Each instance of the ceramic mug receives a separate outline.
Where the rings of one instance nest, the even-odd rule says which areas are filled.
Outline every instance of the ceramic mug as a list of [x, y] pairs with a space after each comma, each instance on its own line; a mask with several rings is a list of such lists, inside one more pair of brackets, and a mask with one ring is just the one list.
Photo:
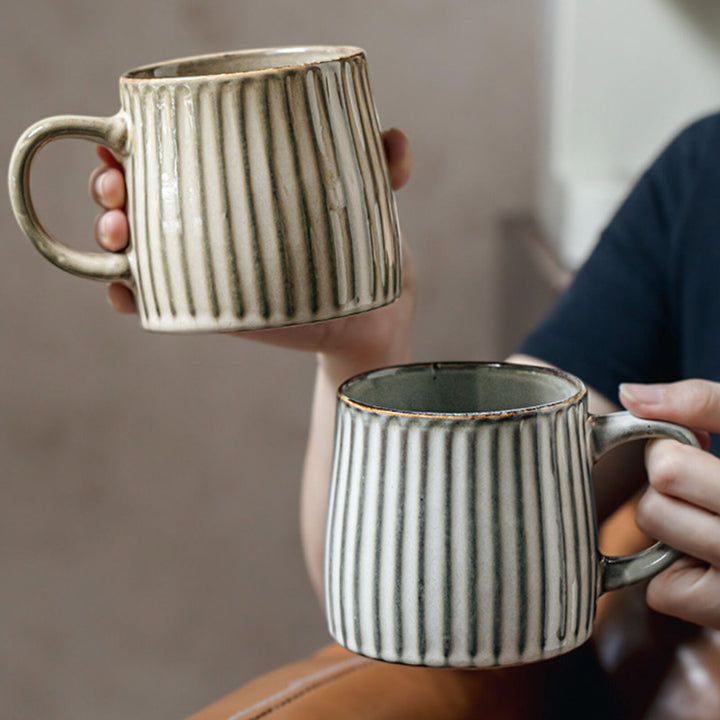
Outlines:
[[[398, 223], [363, 51], [352, 47], [312, 47], [254, 50], [176, 60], [128, 71], [120, 79], [121, 110], [113, 117], [56, 116], [34, 124], [18, 140], [9, 171], [11, 201], [20, 226], [42, 254], [62, 269], [85, 278], [125, 282], [135, 290], [142, 326], [155, 331], [233, 331], [308, 323], [349, 315], [388, 304], [400, 293], [400, 260]], [[37, 217], [30, 194], [30, 171], [35, 154], [48, 142], [64, 137], [84, 138], [108, 146], [124, 165], [128, 193], [127, 208], [131, 240], [128, 251], [118, 254], [79, 252], [50, 237]]]
[[441, 363], [380, 369], [348, 380], [339, 390], [334, 458], [327, 525], [325, 572], [326, 611], [331, 635], [349, 650], [377, 659], [413, 665], [471, 667], [515, 665], [550, 658], [578, 647], [591, 635], [598, 595], [653, 576], [678, 558], [678, 552], [659, 543], [641, 553], [625, 557], [604, 557], [598, 550], [591, 466], [603, 453], [621, 443], [637, 438], [668, 437], [697, 446], [693, 433], [673, 424], [639, 419], [625, 412], [596, 416], [588, 414], [586, 387], [570, 374], [545, 368], [495, 363]]

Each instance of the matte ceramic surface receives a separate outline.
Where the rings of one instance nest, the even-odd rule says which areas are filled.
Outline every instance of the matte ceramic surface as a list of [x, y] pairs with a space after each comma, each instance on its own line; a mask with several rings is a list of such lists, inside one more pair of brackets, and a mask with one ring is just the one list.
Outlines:
[[[120, 80], [121, 111], [112, 118], [61, 116], [37, 122], [19, 140], [12, 159], [9, 182], [13, 207], [22, 229], [49, 260], [68, 272], [93, 279], [125, 281], [134, 288], [143, 327], [161, 331], [224, 331], [300, 324], [353, 314], [387, 304], [400, 294], [399, 228], [363, 52], [357, 48], [317, 47], [268, 49], [184, 59], [129, 71]], [[62, 136], [84, 137], [114, 149], [125, 167], [131, 240], [129, 252], [117, 255], [73, 251], [50, 237], [41, 225], [31, 202], [29, 178], [33, 157], [44, 144]]]
[[333, 638], [349, 649], [374, 658], [415, 665], [477, 667], [521, 664], [565, 653], [583, 643], [591, 634], [598, 594], [651, 576], [674, 561], [678, 553], [660, 544], [637, 556], [607, 559], [598, 552], [591, 466], [605, 450], [627, 440], [664, 435], [695, 445], [695, 436], [681, 427], [637, 419], [626, 413], [590, 417], [586, 408], [586, 390], [577, 378], [547, 369], [501, 364], [454, 363], [407, 366], [376, 371], [348, 381], [339, 390], [336, 439], [327, 533], [325, 578], [328, 625]]

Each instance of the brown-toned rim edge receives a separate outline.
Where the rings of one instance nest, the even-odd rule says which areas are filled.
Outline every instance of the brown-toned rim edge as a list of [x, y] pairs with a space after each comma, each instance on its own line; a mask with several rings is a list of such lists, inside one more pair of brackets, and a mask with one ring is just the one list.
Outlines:
[[[555, 368], [527, 364], [500, 362], [468, 361], [445, 361], [441, 362], [431, 362], [411, 363], [377, 368], [354, 376], [341, 383], [337, 393], [338, 400], [349, 407], [373, 414], [399, 418], [407, 418], [449, 420], [464, 420], [508, 418], [554, 410], [559, 407], [575, 404], [587, 395], [587, 388], [582, 380], [571, 374]], [[486, 367], [504, 368], [560, 377], [570, 382], [578, 388], [575, 394], [567, 398], [550, 403], [509, 410], [459, 413], [437, 413], [421, 411], [399, 411], [359, 402], [347, 396], [344, 389], [352, 383], [367, 379], [373, 376], [414, 369], [465, 368], [488, 368]]]
[[[310, 45], [306, 46], [283, 46], [223, 52], [184, 57], [139, 66], [126, 71], [120, 77], [122, 83], [148, 83], [163, 84], [167, 83], [207, 81], [213, 79], [235, 76], [242, 77], [259, 76], [271, 73], [275, 74], [295, 71], [332, 62], [338, 62], [365, 56], [365, 51], [361, 48], [354, 46], [336, 45]], [[281, 65], [269, 68], [229, 72], [159, 77], [134, 77], [139, 73], [147, 73], [159, 68], [186, 63], [237, 58], [247, 56], [265, 54], [295, 54], [330, 50], [337, 51], [336, 55], [304, 63]]]

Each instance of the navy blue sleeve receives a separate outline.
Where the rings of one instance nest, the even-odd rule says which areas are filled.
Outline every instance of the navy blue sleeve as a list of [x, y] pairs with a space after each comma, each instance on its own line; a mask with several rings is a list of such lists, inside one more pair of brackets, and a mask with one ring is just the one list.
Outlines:
[[602, 234], [597, 246], [557, 305], [540, 327], [529, 336], [520, 348], [520, 352], [542, 359], [578, 376], [587, 384], [612, 401], [617, 402], [617, 389], [620, 382], [667, 382], [680, 379], [680, 325], [677, 304], [676, 268], [677, 256], [690, 199], [699, 180], [711, 134], [717, 134], [718, 118], [716, 114], [695, 123], [678, 135], [643, 175]]

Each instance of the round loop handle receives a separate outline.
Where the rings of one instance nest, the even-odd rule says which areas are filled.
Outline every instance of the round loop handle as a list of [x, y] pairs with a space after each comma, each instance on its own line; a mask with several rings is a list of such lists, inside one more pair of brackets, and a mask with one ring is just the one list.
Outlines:
[[[671, 423], [638, 418], [628, 412], [624, 411], [605, 415], [589, 416], [593, 462], [597, 461], [601, 455], [620, 444], [633, 440], [655, 438], [669, 438], [699, 448], [698, 440], [690, 430]], [[681, 554], [676, 550], [659, 542], [645, 550], [628, 556], [615, 557], [601, 555], [600, 594], [642, 581], [655, 575], [673, 563]]]
[[35, 123], [24, 132], [16, 144], [11, 160], [9, 171], [9, 188], [12, 207], [19, 225], [41, 254], [54, 264], [67, 272], [83, 277], [102, 281], [125, 280], [130, 278], [130, 265], [126, 254], [84, 252], [70, 248], [51, 237], [40, 221], [33, 205], [30, 188], [31, 167], [37, 153], [45, 145], [60, 138], [82, 138], [101, 144], [120, 154], [126, 153], [128, 133], [127, 123], [123, 112], [108, 118], [69, 115], [50, 117]]

